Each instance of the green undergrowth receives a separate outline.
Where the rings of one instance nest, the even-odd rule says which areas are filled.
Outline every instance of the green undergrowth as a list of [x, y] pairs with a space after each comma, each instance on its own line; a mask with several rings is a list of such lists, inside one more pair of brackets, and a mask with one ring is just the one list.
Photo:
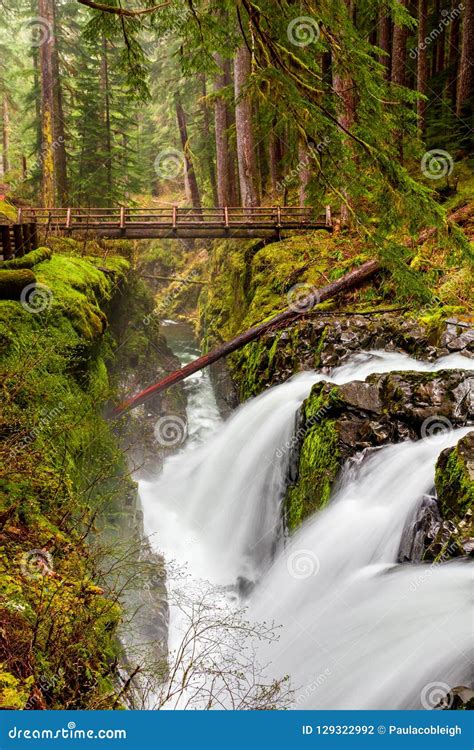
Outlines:
[[112, 254], [77, 257], [71, 256], [71, 241], [67, 241], [66, 254], [60, 254], [61, 244], [56, 240], [53, 257], [34, 266], [38, 285], [33, 296], [23, 301], [0, 301], [1, 414], [0, 529], [0, 708], [116, 708], [115, 677], [118, 651], [114, 634], [122, 615], [117, 595], [101, 582], [100, 561], [89, 542], [100, 516], [113, 516], [120, 498], [133, 490], [125, 460], [110, 425], [101, 415], [104, 401], [111, 395], [106, 363], [115, 345], [107, 329], [107, 314], [112, 300], [124, 285], [129, 266], [126, 259]]

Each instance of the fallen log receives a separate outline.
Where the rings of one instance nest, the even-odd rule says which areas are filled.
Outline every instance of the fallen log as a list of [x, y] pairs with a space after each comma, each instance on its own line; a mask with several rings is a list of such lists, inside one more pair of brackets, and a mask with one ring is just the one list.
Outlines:
[[111, 413], [115, 417], [140, 405], [152, 397], [216, 361], [255, 340], [268, 331], [298, 319], [305, 315], [312, 307], [341, 293], [359, 286], [370, 278], [381, 268], [378, 260], [371, 260], [337, 280], [317, 289], [312, 290], [307, 296], [269, 320], [250, 329], [171, 374], [120, 404]]
[[141, 274], [141, 277], [147, 279], [151, 280], [170, 281], [174, 281], [183, 283], [188, 284], [192, 284], [205, 285], [209, 282], [205, 281], [188, 279], [185, 277], [165, 276], [161, 275], [151, 275]]
[[27, 269], [0, 270], [0, 299], [5, 300], [20, 300], [23, 290], [30, 286], [32, 287], [36, 282], [36, 278], [33, 272]]
[[5, 270], [24, 269], [31, 269], [36, 265], [47, 260], [51, 259], [52, 255], [51, 249], [47, 247], [41, 247], [27, 253], [27, 254], [21, 257], [16, 257], [8, 260], [0, 261], [0, 268]]
[[[456, 223], [462, 227], [465, 224], [471, 220], [474, 216], [474, 204], [471, 202], [448, 215], [447, 219], [450, 224]], [[438, 231], [438, 227], [432, 227], [422, 231], [417, 238], [416, 243], [418, 245], [422, 244], [436, 235]]]

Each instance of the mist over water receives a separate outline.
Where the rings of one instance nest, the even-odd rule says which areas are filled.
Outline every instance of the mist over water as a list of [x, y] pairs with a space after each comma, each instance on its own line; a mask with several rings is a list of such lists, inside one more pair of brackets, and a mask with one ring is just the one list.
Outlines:
[[295, 708], [378, 708], [421, 707], [420, 691], [427, 682], [441, 681], [450, 685], [465, 683], [470, 645], [470, 569], [462, 562], [434, 566], [396, 565], [396, 559], [403, 527], [423, 495], [433, 487], [435, 462], [442, 449], [457, 442], [468, 430], [458, 430], [443, 436], [381, 448], [361, 463], [348, 465], [328, 508], [309, 519], [292, 539], [285, 539], [281, 509], [287, 475], [289, 446], [294, 432], [296, 412], [314, 384], [322, 379], [338, 384], [363, 379], [375, 372], [469, 368], [471, 360], [453, 354], [435, 363], [422, 363], [399, 353], [377, 351], [359, 354], [326, 377], [314, 372], [301, 373], [241, 406], [225, 424], [220, 419], [208, 374], [188, 382], [188, 431], [191, 438], [181, 451], [167, 460], [158, 481], [140, 484], [146, 531], [154, 545], [168, 559], [187, 565], [193, 576], [231, 587], [240, 578], [256, 584], [249, 603], [252, 618], [270, 620], [282, 625], [280, 642], [261, 649], [260, 657], [275, 677], [290, 673], [295, 694]]

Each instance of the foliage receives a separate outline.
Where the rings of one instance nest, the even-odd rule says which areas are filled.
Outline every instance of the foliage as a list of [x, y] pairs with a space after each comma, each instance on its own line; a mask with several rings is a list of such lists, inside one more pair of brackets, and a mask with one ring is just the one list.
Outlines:
[[35, 266], [38, 278], [53, 293], [49, 309], [35, 313], [14, 301], [1, 302], [2, 326], [0, 337], [2, 353], [2, 415], [0, 529], [0, 701], [4, 707], [31, 708], [108, 708], [115, 702], [115, 669], [117, 646], [113, 636], [122, 614], [115, 591], [106, 591], [95, 583], [99, 570], [85, 541], [100, 513], [111, 510], [131, 484], [124, 460], [108, 424], [101, 417], [100, 408], [110, 391], [104, 359], [111, 345], [102, 338], [106, 320], [103, 310], [117, 285], [123, 281], [128, 264], [121, 258], [99, 259], [110, 270], [107, 275], [93, 266], [99, 261], [56, 256]]

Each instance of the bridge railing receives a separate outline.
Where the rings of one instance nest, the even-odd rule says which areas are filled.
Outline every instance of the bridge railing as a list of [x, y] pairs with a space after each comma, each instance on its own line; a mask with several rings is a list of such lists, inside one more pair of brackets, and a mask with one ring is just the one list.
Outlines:
[[123, 207], [115, 208], [21, 208], [18, 212], [18, 222], [37, 222], [53, 228], [64, 230], [75, 228], [118, 227], [123, 229], [128, 226], [145, 227], [151, 224], [169, 227], [199, 227], [204, 225], [209, 228], [254, 227], [258, 228], [273, 227], [289, 227], [294, 228], [326, 222], [325, 218], [309, 207], [227, 207], [199, 208], [171, 206], [156, 208]]

